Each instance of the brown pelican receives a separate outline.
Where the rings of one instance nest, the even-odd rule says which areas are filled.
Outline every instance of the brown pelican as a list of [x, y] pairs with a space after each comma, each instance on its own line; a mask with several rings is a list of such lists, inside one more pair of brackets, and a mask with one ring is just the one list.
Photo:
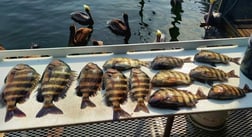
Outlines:
[[90, 12], [90, 7], [87, 5], [83, 5], [84, 9], [86, 12], [86, 13], [81, 11], [77, 11], [70, 14], [71, 18], [75, 21], [82, 25], [89, 25], [90, 27], [93, 26], [94, 22], [92, 16]]
[[156, 33], [156, 38], [154, 42], [165, 42], [166, 41], [165, 34], [163, 33], [159, 30], [157, 30]]
[[215, 27], [219, 25], [221, 21], [221, 13], [217, 13], [213, 11], [214, 9], [214, 5], [215, 7], [216, 0], [210, 0], [210, 5], [208, 13], [204, 16], [205, 23], [201, 23], [200, 27], [201, 26], [202, 27], [206, 27], [208, 30], [209, 26], [215, 26]]
[[128, 21], [128, 15], [127, 13], [123, 13], [123, 20], [125, 21], [123, 21], [119, 19], [114, 19], [108, 22], [108, 26], [112, 32], [116, 34], [117, 35], [125, 36], [125, 44], [127, 44], [130, 37], [131, 37], [131, 33]]
[[75, 25], [73, 24], [74, 25], [70, 25], [70, 31], [69, 42], [69, 46], [83, 46], [87, 45], [88, 42], [90, 37], [93, 30], [91, 28], [83, 27], [82, 27], [77, 30]]

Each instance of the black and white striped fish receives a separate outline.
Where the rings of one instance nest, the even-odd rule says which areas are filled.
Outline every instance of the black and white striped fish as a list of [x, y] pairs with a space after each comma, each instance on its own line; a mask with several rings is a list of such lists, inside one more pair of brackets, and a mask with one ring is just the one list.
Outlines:
[[151, 69], [157, 70], [168, 69], [178, 68], [182, 67], [184, 63], [188, 62], [192, 62], [191, 59], [191, 57], [188, 57], [183, 59], [175, 57], [169, 56], [156, 56], [158, 57], [154, 58], [150, 65]]
[[189, 75], [185, 73], [173, 70], [162, 70], [155, 74], [151, 81], [153, 87], [165, 87], [169, 86], [186, 85], [190, 85], [192, 83], [191, 79]]
[[149, 62], [145, 61], [141, 61], [137, 59], [135, 59], [124, 57], [114, 57], [116, 58], [112, 58], [108, 60], [104, 63], [103, 67], [105, 70], [111, 68], [116, 69], [121, 71], [126, 70], [133, 68], [140, 68], [142, 66], [148, 66], [149, 64]]
[[39, 102], [43, 102], [43, 106], [39, 112], [37, 113], [36, 117], [41, 117], [48, 114], [63, 114], [62, 110], [61, 110], [54, 105], [53, 102], [59, 100], [59, 98], [64, 98], [66, 95], [66, 93], [73, 81], [76, 74], [74, 71], [72, 71], [68, 64], [67, 64], [63, 61], [58, 59], [54, 59], [49, 63], [44, 71], [41, 79], [39, 89], [38, 87], [37, 100]]
[[89, 97], [91, 96], [95, 96], [97, 92], [101, 87], [101, 85], [103, 73], [102, 69], [96, 64], [95, 64], [91, 62], [87, 64], [86, 64], [81, 71], [77, 79], [78, 81], [78, 85], [76, 88], [76, 92], [78, 96], [82, 97], [81, 109], [83, 109], [87, 107], [87, 106], [91, 107], [95, 107], [96, 105], [91, 101], [90, 101]]
[[130, 115], [125, 111], [121, 108], [120, 104], [122, 104], [126, 102], [127, 101], [128, 93], [128, 80], [125, 75], [121, 72], [115, 69], [109, 69], [104, 73], [103, 82], [103, 89], [107, 90], [106, 91], [104, 95], [107, 106], [112, 106], [113, 108], [113, 120], [117, 120], [121, 117], [119, 116], [126, 117], [130, 117]]
[[227, 73], [222, 70], [211, 67], [205, 66], [197, 66], [197, 67], [191, 70], [189, 74], [190, 76], [193, 80], [196, 80], [203, 83], [209, 83], [207, 84], [212, 85], [214, 81], [219, 81], [224, 82], [229, 80], [227, 79], [231, 77], [238, 78], [239, 78], [239, 76], [235, 74], [234, 70], [231, 70], [231, 71]]
[[233, 62], [239, 65], [240, 63], [239, 64], [240, 57], [237, 57], [233, 58], [223, 54], [218, 53], [213, 51], [207, 50], [201, 50], [201, 51], [196, 54], [195, 53], [194, 60], [198, 62], [208, 63], [212, 65], [213, 67], [217, 63], [229, 64], [229, 62]]
[[190, 91], [177, 89], [173, 88], [163, 88], [156, 90], [150, 97], [150, 98], [148, 102], [152, 107], [164, 108], [173, 109], [178, 109], [178, 107], [195, 107], [195, 106], [199, 99], [205, 99], [206, 97], [203, 93], [202, 91], [198, 90], [196, 94], [191, 93]]
[[150, 77], [144, 72], [139, 68], [132, 68], [130, 74], [130, 94], [132, 99], [137, 101], [137, 104], [134, 110], [134, 112], [138, 112], [142, 110], [143, 111], [147, 113], [149, 113], [149, 111], [147, 107], [146, 106], [144, 101], [148, 100], [148, 98], [150, 94], [151, 88]]
[[251, 92], [252, 92], [252, 89], [249, 88], [247, 84], [246, 83], [243, 89], [239, 87], [231, 86], [233, 85], [223, 84], [218, 84], [211, 87], [211, 88], [208, 93], [208, 98], [215, 99], [225, 100], [228, 99], [233, 99], [240, 98], [246, 96], [246, 93]]
[[7, 107], [7, 110], [5, 118], [5, 122], [9, 121], [13, 116], [21, 117], [25, 117], [27, 115], [19, 109], [17, 108], [16, 104], [19, 103], [24, 103], [31, 93], [34, 90], [38, 83], [40, 78], [40, 74], [37, 73], [33, 68], [26, 64], [18, 64], [14, 67], [13, 67], [7, 75], [5, 79], [5, 84], [3, 88], [2, 97], [3, 100]]

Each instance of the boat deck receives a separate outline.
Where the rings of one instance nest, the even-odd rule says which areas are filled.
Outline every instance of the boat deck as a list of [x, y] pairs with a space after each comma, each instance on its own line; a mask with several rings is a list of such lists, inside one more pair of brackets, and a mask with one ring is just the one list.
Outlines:
[[[62, 127], [31, 130], [8, 132], [4, 134], [0, 137], [9, 137], [32, 136], [45, 136], [49, 137], [52, 136], [56, 137], [83, 136], [126, 136], [159, 137], [163, 135], [167, 118], [168, 117], [154, 117], [156, 118], [139, 119], [129, 120], [114, 122], [110, 122], [78, 125]], [[196, 136], [213, 137], [217, 136], [221, 137], [236, 136], [252, 136], [252, 125], [251, 127], [252, 119], [252, 109], [245, 109], [241, 110], [231, 111], [227, 121], [224, 129], [220, 131], [213, 132], [204, 130], [194, 126], [188, 119], [185, 115], [180, 115], [176, 116], [174, 121], [170, 136], [172, 137], [189, 136]]]

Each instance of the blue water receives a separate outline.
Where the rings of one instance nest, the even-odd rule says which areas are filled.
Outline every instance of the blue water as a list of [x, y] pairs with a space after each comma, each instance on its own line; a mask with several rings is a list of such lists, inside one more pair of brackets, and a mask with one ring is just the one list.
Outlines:
[[[129, 14], [129, 23], [132, 34], [129, 43], [142, 43], [153, 42], [155, 38], [155, 31], [159, 29], [166, 34], [166, 41], [183, 40], [190, 40], [201, 39], [204, 35], [204, 29], [199, 27], [199, 26], [207, 7], [203, 2], [205, 0], [185, 0], [182, 4], [175, 7], [170, 5], [170, 0], [128, 0], [124, 1], [116, 0], [111, 0], [107, 1], [101, 0], [91, 0], [75, 1], [63, 0], [59, 1], [37, 0], [32, 1], [30, 0], [1, 0], [0, 5], [0, 43], [3, 44], [6, 49], [19, 49], [30, 48], [30, 45], [34, 43], [39, 44], [42, 48], [55, 47], [66, 47], [68, 44], [69, 30], [69, 26], [75, 22], [70, 17], [71, 12], [83, 9], [82, 5], [87, 4], [90, 6], [92, 15], [95, 23], [93, 27], [94, 30], [90, 39], [102, 40], [105, 45], [116, 44], [123, 44], [123, 37], [114, 35], [107, 27], [106, 22], [114, 18], [122, 18], [122, 13], [125, 12]], [[91, 45], [90, 41], [87, 45]], [[80, 27], [76, 22], [75, 24]]]

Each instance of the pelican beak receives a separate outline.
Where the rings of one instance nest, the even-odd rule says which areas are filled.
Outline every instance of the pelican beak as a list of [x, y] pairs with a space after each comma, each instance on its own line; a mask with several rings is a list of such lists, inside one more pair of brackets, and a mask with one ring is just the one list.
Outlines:
[[215, 0], [210, 0], [210, 4], [215, 4], [213, 3], [217, 1]]

